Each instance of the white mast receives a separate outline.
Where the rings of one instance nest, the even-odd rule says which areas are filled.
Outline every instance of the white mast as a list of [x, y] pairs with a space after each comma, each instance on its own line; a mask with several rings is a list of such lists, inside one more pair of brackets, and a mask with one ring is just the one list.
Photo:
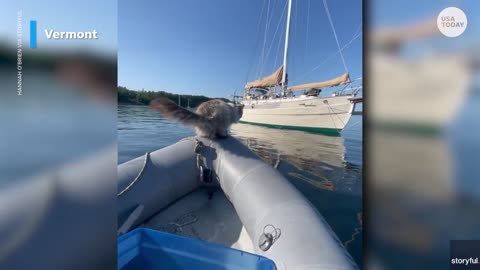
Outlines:
[[286, 27], [285, 44], [284, 53], [283, 66], [282, 85], [282, 94], [286, 93], [287, 87], [286, 77], [287, 73], [287, 60], [288, 48], [289, 36], [290, 22], [291, 14], [292, 0], [288, 0], [288, 9]]

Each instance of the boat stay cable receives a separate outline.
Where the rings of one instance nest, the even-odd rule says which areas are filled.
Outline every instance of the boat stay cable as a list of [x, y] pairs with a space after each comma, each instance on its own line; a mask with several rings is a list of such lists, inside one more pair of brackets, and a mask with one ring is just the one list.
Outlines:
[[260, 37], [260, 28], [263, 15], [263, 13], [265, 6], [266, 0], [263, 0], [262, 8], [261, 10], [259, 19], [257, 23], [255, 39], [256, 42], [255, 43], [254, 48], [250, 62], [250, 68], [247, 72], [245, 80], [245, 83], [247, 83], [250, 75], [251, 75], [252, 71], [254, 74], [255, 67], [254, 69], [255, 63], [256, 50], [259, 45]]
[[328, 106], [329, 112], [331, 109], [332, 113], [330, 114], [329, 115], [335, 128], [335, 130], [340, 136], [341, 134], [341, 133], [337, 127], [335, 123], [335, 121], [332, 116], [332, 114], [336, 114], [334, 115], [341, 121], [343, 126], [345, 126], [345, 124], [342, 119], [341, 119], [330, 105], [326, 99], [324, 102], [324, 104], [326, 104]]
[[342, 52], [335, 29], [333, 23], [329, 10], [326, 0], [323, 0], [323, 2], [327, 15], [328, 18], [334, 35], [338, 49], [340, 53], [341, 58], [344, 66], [345, 72], [348, 73], [348, 69]]
[[260, 57], [260, 60], [258, 64], [256, 75], [255, 77], [258, 78], [260, 77], [263, 69], [263, 65], [265, 56], [265, 51], [267, 40], [267, 34], [269, 27], [270, 24], [273, 17], [271, 13], [273, 12], [273, 8], [272, 6], [272, 11], [270, 11], [270, 0], [268, 0], [268, 4], [267, 8], [265, 30], [264, 35], [263, 44]]
[[304, 79], [310, 75], [316, 70], [322, 66], [331, 59], [341, 52], [349, 47], [353, 42], [354, 41], [361, 36], [362, 36], [362, 32], [360, 32], [356, 31], [359, 32], [355, 34], [350, 41], [343, 46], [340, 50], [332, 54], [326, 58], [320, 63], [311, 70], [303, 74], [304, 75], [300, 77], [293, 80], [292, 79], [292, 83], [295, 82], [299, 81], [303, 79]]
[[303, 66], [305, 64], [305, 60], [307, 56], [308, 52], [309, 33], [309, 29], [310, 15], [310, 4], [311, 6], [310, 0], [308, 0], [307, 16], [306, 31], [306, 36], [304, 52], [302, 63]]
[[333, 114], [339, 119], [343, 126], [346, 126], [346, 123], [338, 116], [338, 112], [337, 114], [334, 109], [333, 109], [329, 103], [327, 103], [328, 106], [332, 112], [332, 114]]
[[[279, 40], [275, 54], [275, 60], [272, 67], [272, 70], [276, 70], [274, 69], [278, 68], [277, 63], [280, 55], [281, 58], [280, 49], [282, 42], [280, 41], [284, 39], [285, 32], [283, 30], [280, 35]], [[283, 22], [283, 16], [281, 19], [281, 22]]]
[[[269, 56], [275, 40], [275, 38], [280, 27], [284, 15], [286, 10], [287, 5], [287, 1], [284, 6], [283, 10], [281, 14], [275, 31], [273, 36], [272, 41], [267, 51], [267, 53], [265, 59], [265, 60], [268, 59], [268, 55]], [[263, 73], [263, 69], [262, 67], [261, 74]], [[281, 41], [277, 42], [280, 43], [280, 42]], [[264, 64], [263, 67], [265, 66]], [[280, 38], [281, 40], [281, 37]], [[274, 68], [275, 70], [275, 67]]]
[[[298, 2], [300, 1], [295, 1], [295, 6], [293, 10], [292, 21], [293, 31], [294, 32], [290, 31], [290, 36], [291, 34], [290, 40], [298, 40], [299, 35], [298, 30], [298, 21], [299, 23], [298, 14]], [[294, 70], [298, 70], [298, 63], [300, 58], [300, 54], [296, 57], [290, 57], [290, 66], [289, 70], [291, 71]], [[298, 45], [294, 42], [290, 42], [292, 43], [289, 43], [289, 52], [293, 52], [292, 48], [296, 49]], [[287, 74], [289, 73], [286, 69], [285, 71]], [[293, 72], [289, 72], [292, 73], [293, 75]]]

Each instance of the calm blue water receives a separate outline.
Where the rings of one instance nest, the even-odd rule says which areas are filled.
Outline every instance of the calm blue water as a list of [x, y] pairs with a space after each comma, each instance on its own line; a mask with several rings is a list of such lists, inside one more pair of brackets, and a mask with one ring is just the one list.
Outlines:
[[[361, 265], [362, 237], [362, 115], [353, 115], [346, 128], [339, 137], [333, 137], [297, 131], [272, 129], [243, 124], [234, 125], [231, 131], [233, 136], [240, 140], [265, 161], [275, 167], [303, 193], [322, 214], [359, 265]], [[188, 136], [194, 136], [193, 130], [176, 123], [162, 119], [160, 115], [146, 106], [130, 105], [118, 105], [118, 162], [122, 163], [151, 151], [170, 145]]]
[[98, 102], [93, 98], [89, 98], [83, 95], [84, 89], [58, 80], [52, 72], [37, 70], [28, 70], [24, 72], [24, 93], [21, 97], [16, 95], [16, 80], [5, 69], [0, 69], [0, 80], [4, 85], [0, 92], [0, 99], [2, 103], [0, 109], [0, 147], [1, 151], [0, 160], [0, 185], [16, 183], [32, 176], [92, 155], [114, 144], [116, 137], [116, 108], [115, 103]]

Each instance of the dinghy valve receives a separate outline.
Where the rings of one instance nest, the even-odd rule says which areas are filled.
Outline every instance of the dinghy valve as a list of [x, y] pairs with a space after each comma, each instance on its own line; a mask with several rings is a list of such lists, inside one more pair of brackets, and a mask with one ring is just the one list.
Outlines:
[[259, 239], [259, 248], [263, 251], [267, 251], [280, 236], [282, 231], [278, 228], [277, 228], [270, 224], [269, 224], [264, 227], [263, 232]]

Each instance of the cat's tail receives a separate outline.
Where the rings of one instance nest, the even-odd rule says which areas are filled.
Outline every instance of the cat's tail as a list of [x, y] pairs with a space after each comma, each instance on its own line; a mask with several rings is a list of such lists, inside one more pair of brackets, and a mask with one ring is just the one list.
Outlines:
[[172, 120], [175, 120], [187, 125], [196, 126], [203, 124], [207, 124], [209, 120], [204, 117], [186, 109], [179, 106], [171, 100], [166, 98], [160, 97], [161, 98], [156, 98], [150, 102], [150, 107], [159, 112], [165, 117]]

